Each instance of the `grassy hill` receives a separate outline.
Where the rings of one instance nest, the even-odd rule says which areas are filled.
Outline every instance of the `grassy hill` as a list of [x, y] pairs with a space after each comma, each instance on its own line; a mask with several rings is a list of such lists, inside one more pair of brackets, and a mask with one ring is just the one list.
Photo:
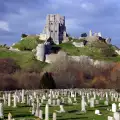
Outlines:
[[120, 56], [118, 56], [115, 52], [115, 47], [111, 45], [101, 42], [94, 42], [85, 46], [86, 47], [76, 47], [71, 43], [73, 42], [69, 42], [67, 43], [63, 43], [59, 45], [56, 46], [58, 46], [63, 50], [69, 54], [69, 55], [76, 56], [84, 55], [92, 57], [94, 59], [102, 60], [113, 61], [115, 62], [120, 61]]
[[[2, 46], [0, 46], [0, 58], [13, 58], [22, 69], [30, 69], [41, 70], [44, 66], [48, 65], [44, 62], [41, 62], [37, 60], [36, 59], [33, 52], [30, 51], [36, 48], [36, 47], [39, 43], [43, 43], [45, 41], [38, 40], [40, 39], [36, 36], [28, 36], [24, 38], [13, 46], [13, 48], [17, 48], [21, 50], [22, 51], [17, 52], [13, 51], [9, 51], [6, 47]], [[69, 55], [76, 56], [84, 55], [89, 56], [94, 59], [99, 60], [113, 61], [116, 62], [120, 61], [120, 56], [116, 55], [115, 50], [116, 49], [115, 46], [110, 45], [103, 42], [98, 41], [96, 42], [92, 42], [92, 43], [87, 45], [84, 47], [80, 47], [78, 48], [73, 45], [72, 42], [82, 42], [84, 39], [79, 40], [75, 39], [74, 41], [70, 40], [69, 42], [60, 44], [61, 45], [55, 45], [56, 47], [60, 47], [63, 51], [67, 52]]]
[[39, 71], [40, 70], [46, 65], [48, 65], [46, 63], [36, 60], [35, 56], [33, 55], [35, 54], [29, 51], [19, 51], [21, 52], [9, 51], [8, 49], [1, 47], [0, 48], [0, 58], [10, 58], [14, 59], [17, 63], [22, 69], [28, 69], [26, 70], [31, 69], [35, 69]]
[[37, 36], [28, 36], [24, 38], [13, 46], [11, 47], [15, 48], [19, 48], [18, 49], [23, 51], [26, 50], [30, 50], [30, 51], [36, 48], [36, 47], [39, 43], [43, 43], [44, 41], [43, 40], [39, 40], [39, 37]]

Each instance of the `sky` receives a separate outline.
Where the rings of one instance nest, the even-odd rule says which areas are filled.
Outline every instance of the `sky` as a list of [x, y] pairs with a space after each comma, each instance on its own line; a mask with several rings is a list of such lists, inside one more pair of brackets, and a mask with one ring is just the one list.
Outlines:
[[108, 38], [106, 37], [110, 37], [112, 40], [112, 44], [116, 45], [120, 48], [120, 39], [119, 41], [120, 33], [120, 0], [0, 0], [0, 44], [4, 44], [11, 45], [19, 41], [22, 33], [31, 34], [40, 34], [42, 31], [44, 27], [46, 20], [46, 16], [49, 14], [59, 14], [66, 17], [66, 25], [67, 31], [71, 36], [78, 37], [84, 32], [88, 33], [90, 29], [94, 32], [101, 32], [103, 37]]

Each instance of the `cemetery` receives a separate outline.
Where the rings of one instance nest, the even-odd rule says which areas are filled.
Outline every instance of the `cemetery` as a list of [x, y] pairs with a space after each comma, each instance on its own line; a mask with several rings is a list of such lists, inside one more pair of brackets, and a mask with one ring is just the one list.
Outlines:
[[120, 93], [117, 92], [113, 89], [48, 89], [30, 90], [26, 90], [22, 89], [24, 90], [6, 91], [1, 91], [0, 94], [0, 120], [120, 120]]

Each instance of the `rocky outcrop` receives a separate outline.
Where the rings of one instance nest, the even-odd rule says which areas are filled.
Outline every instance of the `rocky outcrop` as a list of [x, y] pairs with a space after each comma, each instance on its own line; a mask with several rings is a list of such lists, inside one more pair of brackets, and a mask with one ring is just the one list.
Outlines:
[[10, 47], [9, 50], [14, 51], [21, 51], [17, 48]]
[[120, 50], [115, 50], [115, 51], [119, 56], [120, 54]]
[[96, 60], [91, 59], [89, 56], [83, 56], [85, 55], [81, 56], [68, 56], [68, 58], [76, 61], [90, 64], [96, 67], [102, 67], [107, 66], [111, 63], [109, 62]]
[[56, 54], [50, 54], [46, 55], [46, 59], [45, 62], [49, 63], [53, 63], [60, 58], [63, 57], [67, 56], [66, 52], [62, 51], [60, 51]]
[[97, 36], [88, 36], [87, 38], [86, 36], [86, 40], [89, 42], [92, 42], [100, 40], [99, 39], [99, 37]]
[[73, 42], [72, 44], [76, 47], [84, 47], [84, 43], [82, 42]]
[[111, 38], [106, 38], [105, 42], [106, 40], [106, 43], [110, 44], [111, 42]]

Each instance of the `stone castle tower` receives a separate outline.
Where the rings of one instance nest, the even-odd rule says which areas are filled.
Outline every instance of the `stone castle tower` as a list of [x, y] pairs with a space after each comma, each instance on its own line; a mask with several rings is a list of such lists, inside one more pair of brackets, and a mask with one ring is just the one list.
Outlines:
[[65, 21], [65, 17], [63, 16], [61, 16], [58, 14], [53, 15], [55, 14], [49, 14], [48, 16], [47, 14], [46, 20], [46, 24], [44, 28], [43, 33], [47, 35], [47, 36], [52, 38], [54, 43], [56, 44], [60, 44], [64, 39], [66, 36], [66, 30]]

